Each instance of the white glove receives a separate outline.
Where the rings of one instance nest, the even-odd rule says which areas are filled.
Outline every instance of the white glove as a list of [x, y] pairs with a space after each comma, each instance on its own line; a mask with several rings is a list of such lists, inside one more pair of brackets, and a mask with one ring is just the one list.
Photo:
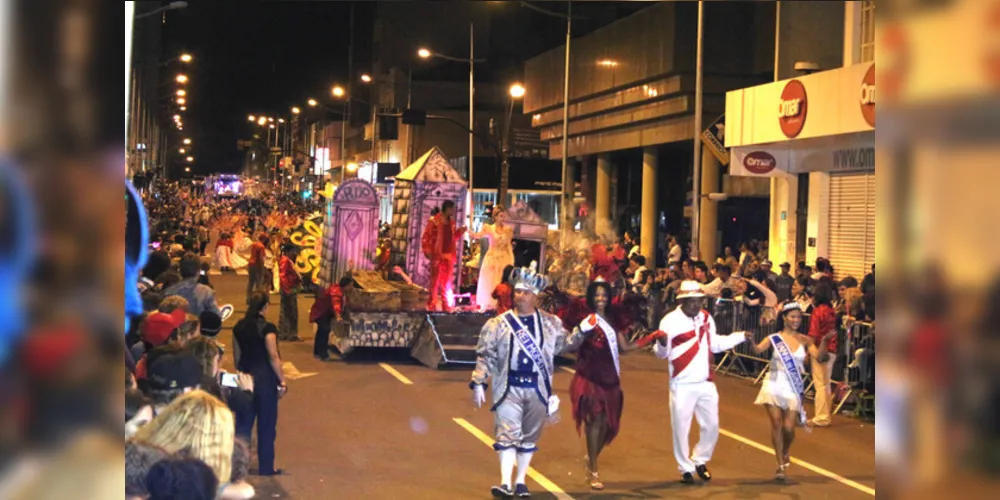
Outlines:
[[486, 401], [486, 397], [484, 388], [480, 385], [476, 385], [473, 390], [473, 403], [476, 408], [481, 408]]
[[579, 324], [579, 328], [583, 333], [587, 333], [594, 329], [597, 325], [597, 318], [596, 314], [591, 314], [586, 318]]

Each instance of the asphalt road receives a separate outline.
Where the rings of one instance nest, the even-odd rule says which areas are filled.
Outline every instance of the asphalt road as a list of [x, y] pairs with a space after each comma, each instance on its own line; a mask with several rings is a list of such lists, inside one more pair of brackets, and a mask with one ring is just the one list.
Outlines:
[[[323, 363], [312, 358], [313, 326], [307, 322], [312, 295], [299, 297], [300, 335], [306, 342], [281, 344], [282, 357], [299, 371], [302, 378], [289, 381], [289, 393], [280, 403], [277, 439], [277, 465], [287, 472], [282, 477], [251, 477], [260, 498], [327, 499], [490, 499], [489, 487], [499, 482], [498, 460], [491, 448], [492, 417], [487, 409], [473, 410], [468, 383], [469, 369], [431, 370], [410, 359], [405, 353], [360, 352], [355, 358]], [[775, 460], [770, 450], [769, 426], [764, 410], [752, 404], [759, 388], [744, 380], [723, 376], [717, 382], [721, 398], [720, 415], [722, 434], [710, 465], [714, 478], [712, 482], [681, 485], [671, 449], [666, 363], [642, 352], [621, 357], [625, 406], [620, 437], [601, 455], [601, 477], [608, 489], [593, 493], [584, 482], [584, 440], [577, 435], [570, 411], [567, 391], [572, 375], [567, 368], [558, 369], [553, 384], [563, 402], [562, 422], [545, 429], [528, 483], [536, 498], [586, 499], [677, 498], [811, 498], [862, 499], [875, 497], [874, 424], [836, 416], [832, 427], [797, 433], [787, 483], [774, 483]], [[238, 308], [220, 339], [231, 344], [231, 327], [244, 310], [246, 276], [210, 276], [222, 303], [233, 303]], [[277, 323], [277, 295], [268, 315]], [[231, 349], [227, 349], [226, 367], [232, 369]], [[697, 424], [692, 428], [692, 445], [696, 442]]]

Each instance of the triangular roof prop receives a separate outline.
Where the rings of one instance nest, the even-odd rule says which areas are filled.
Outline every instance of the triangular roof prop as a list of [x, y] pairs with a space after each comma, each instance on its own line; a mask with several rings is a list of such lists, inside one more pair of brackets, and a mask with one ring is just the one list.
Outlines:
[[394, 177], [398, 181], [450, 183], [464, 184], [468, 182], [451, 165], [441, 150], [435, 146]]

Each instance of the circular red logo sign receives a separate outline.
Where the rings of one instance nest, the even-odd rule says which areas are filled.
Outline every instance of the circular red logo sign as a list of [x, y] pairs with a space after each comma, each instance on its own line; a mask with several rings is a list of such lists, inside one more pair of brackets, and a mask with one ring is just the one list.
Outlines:
[[758, 151], [747, 154], [743, 160], [743, 164], [746, 169], [752, 173], [757, 174], [765, 174], [770, 172], [776, 168], [777, 161], [775, 157], [769, 153], [761, 151]]
[[860, 91], [860, 104], [861, 112], [865, 120], [870, 126], [875, 127], [876, 117], [876, 99], [875, 68], [873, 63], [863, 78]]
[[796, 138], [802, 131], [806, 121], [808, 108], [808, 101], [805, 87], [799, 80], [792, 80], [787, 83], [782, 92], [779, 104], [779, 124], [782, 131], [787, 138]]

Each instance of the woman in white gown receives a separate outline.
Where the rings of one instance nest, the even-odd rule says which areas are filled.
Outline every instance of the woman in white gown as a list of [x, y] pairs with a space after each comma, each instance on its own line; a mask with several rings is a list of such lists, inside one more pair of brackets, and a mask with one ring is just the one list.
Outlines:
[[[809, 336], [798, 333], [803, 317], [801, 306], [796, 302], [788, 302], [782, 308], [777, 324], [778, 333], [765, 338], [752, 349], [759, 355], [772, 348], [769, 370], [754, 404], [765, 406], [771, 426], [772, 442], [778, 465], [775, 478], [782, 482], [786, 477], [786, 472], [790, 464], [790, 448], [795, 438], [795, 426], [806, 424], [802, 410], [802, 395], [793, 382], [793, 376], [800, 384], [806, 355], [821, 358], [826, 354], [827, 341], [836, 331], [826, 335], [818, 348]], [[774, 346], [778, 342], [784, 343], [791, 355], [797, 375], [789, 373], [778, 351]]]
[[481, 233], [472, 235], [473, 239], [484, 238], [489, 238], [489, 247], [483, 259], [479, 274], [476, 298], [476, 304], [480, 311], [492, 310], [496, 309], [496, 301], [492, 296], [494, 289], [502, 282], [503, 272], [506, 267], [514, 264], [514, 259], [512, 242], [513, 236], [513, 228], [506, 225], [507, 215], [503, 206], [497, 205], [493, 210], [494, 224], [484, 225]]

